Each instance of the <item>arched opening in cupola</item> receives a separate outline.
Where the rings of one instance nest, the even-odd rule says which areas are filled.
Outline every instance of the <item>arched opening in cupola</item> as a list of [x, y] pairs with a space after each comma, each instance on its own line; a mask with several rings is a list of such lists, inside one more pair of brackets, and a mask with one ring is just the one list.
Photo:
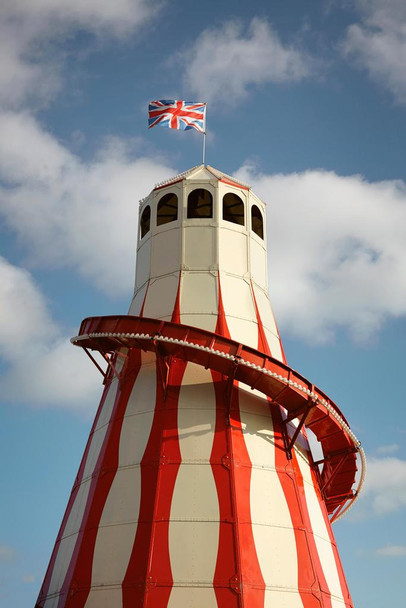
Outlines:
[[263, 217], [261, 212], [259, 208], [254, 204], [251, 209], [251, 227], [252, 231], [256, 234], [262, 239], [264, 238], [263, 225]]
[[194, 189], [188, 196], [187, 211], [187, 219], [198, 218], [213, 218], [213, 198], [211, 193], [207, 190], [202, 188]]
[[167, 193], [159, 200], [157, 208], [157, 227], [177, 220], [178, 218], [178, 198], [176, 194], [172, 193]]
[[150, 205], [146, 206], [142, 213], [140, 223], [140, 233], [141, 239], [150, 231], [151, 215], [151, 210]]
[[230, 222], [243, 226], [245, 225], [244, 212], [244, 204], [241, 198], [237, 195], [233, 193], [226, 193], [223, 198], [223, 219]]

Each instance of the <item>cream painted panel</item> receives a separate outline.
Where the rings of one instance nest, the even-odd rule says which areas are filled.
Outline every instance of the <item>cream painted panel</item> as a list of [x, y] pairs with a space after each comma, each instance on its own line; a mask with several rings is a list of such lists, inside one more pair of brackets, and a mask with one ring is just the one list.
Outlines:
[[[97, 423], [95, 427], [95, 431], [105, 428], [108, 425], [116, 398], [118, 386], [118, 382], [116, 377], [114, 377], [110, 384], [108, 391], [103, 404], [102, 410], [100, 413]], [[118, 372], [122, 369], [123, 359], [119, 357], [116, 363], [116, 368]], [[86, 462], [86, 469], [89, 469]]]
[[[215, 484], [214, 483], [212, 470], [209, 463], [193, 463], [187, 464], [183, 462], [179, 470], [176, 483], [176, 491], [174, 494], [171, 506], [171, 520], [176, 521], [186, 521], [193, 522], [196, 529], [200, 527], [202, 521], [214, 521], [218, 527], [219, 513], [219, 509]], [[217, 545], [210, 550], [213, 555], [217, 552]], [[214, 574], [215, 559], [214, 558], [213, 573]], [[200, 551], [200, 547], [196, 547], [196, 550]], [[182, 542], [180, 538], [178, 542]]]
[[195, 314], [186, 314], [182, 315], [181, 322], [184, 324], [214, 332], [216, 327], [217, 321], [217, 314], [213, 314], [209, 315]]
[[120, 448], [120, 466], [133, 466], [141, 463], [144, 452], [144, 438], [149, 436], [151, 426], [154, 413], [154, 409], [152, 409], [148, 412], [142, 413], [131, 416], [126, 416], [126, 422], [122, 431], [123, 439]]
[[144, 284], [148, 279], [150, 275], [150, 266], [151, 244], [151, 238], [148, 238], [141, 246], [137, 251], [136, 262], [136, 275], [135, 286], [136, 290]]
[[[141, 352], [141, 367], [129, 398], [125, 413], [125, 417], [147, 413], [155, 410], [156, 390], [156, 379], [157, 375], [156, 368], [156, 359], [155, 354], [152, 362], [150, 359], [150, 353]], [[120, 461], [122, 457], [121, 451], [125, 446], [125, 442], [120, 442]], [[122, 433], [126, 432], [127, 427], [125, 426]], [[132, 441], [129, 439], [127, 444], [131, 444]]]
[[130, 315], [138, 316], [139, 315], [142, 308], [142, 304], [143, 304], [147, 287], [147, 282], [142, 288], [137, 291], [132, 300], [128, 313]]
[[297, 593], [293, 593], [289, 592], [291, 590], [271, 590], [267, 589], [265, 592], [265, 597], [264, 608], [303, 608], [303, 602], [301, 598]]
[[299, 457], [298, 461], [304, 482], [305, 497], [315, 541], [320, 560], [330, 593], [342, 602], [344, 601], [342, 594], [340, 582], [333, 550], [326, 525], [318, 498], [312, 481], [310, 467], [303, 459]]
[[244, 411], [253, 414], [264, 417], [264, 428], [272, 432], [273, 430], [272, 420], [270, 416], [269, 404], [267, 400], [261, 392], [256, 389], [253, 390], [247, 385], [240, 383], [239, 388], [239, 407], [240, 411]]
[[[182, 381], [182, 393], [188, 396], [188, 391], [187, 387], [191, 385], [204, 385], [208, 383], [207, 371], [200, 365], [193, 363], [188, 363]], [[178, 404], [178, 409], [188, 408], [199, 409], [213, 409], [213, 404], [210, 400], [206, 401], [200, 400], [199, 406], [192, 401], [183, 398]]]
[[[217, 323], [218, 305], [218, 295], [217, 276], [210, 273], [188, 272], [183, 272], [181, 280], [180, 311], [181, 311], [181, 322], [186, 323], [185, 318], [194, 315], [199, 316], [199, 323], [204, 322], [208, 325], [198, 325], [209, 331], [214, 331]], [[206, 317], [200, 315], [212, 315]]]
[[160, 319], [170, 319], [172, 316], [175, 304], [179, 280], [179, 274], [174, 274], [162, 277], [151, 282], [149, 286], [143, 313], [143, 317], [148, 317]]
[[181, 262], [181, 231], [179, 227], [177, 228], [167, 229], [157, 233], [153, 236], [153, 240], [151, 254], [151, 277], [155, 277], [179, 271]]
[[97, 462], [103, 443], [108, 428], [108, 424], [106, 424], [101, 428], [97, 429], [93, 432], [90, 448], [88, 454], [84, 471], [83, 478], [86, 479], [92, 475], [95, 469]]
[[[140, 471], [139, 467], [132, 467], [118, 469], [115, 476], [107, 498], [105, 504], [100, 522], [100, 526], [112, 525], [132, 522], [137, 521], [138, 516], [140, 492]], [[104, 554], [104, 560], [109, 553], [109, 548], [104, 546], [101, 541], [98, 533], [96, 544], [94, 560], [94, 569], [96, 568], [98, 559], [103, 557], [101, 554]]]
[[178, 425], [179, 445], [182, 459], [175, 485], [171, 508], [169, 531], [169, 548], [172, 573], [174, 581], [204, 582], [212, 584], [217, 558], [219, 534], [219, 509], [217, 491], [210, 463], [214, 434], [216, 415], [216, 403], [210, 370], [200, 370], [200, 378], [205, 380], [205, 384], [191, 384], [197, 373], [196, 366], [188, 365], [185, 371], [185, 382], [180, 389], [178, 413]]
[[250, 255], [251, 261], [251, 272], [253, 280], [261, 287], [265, 290], [267, 289], [267, 279], [266, 275], [267, 273], [266, 250], [252, 237], [250, 241], [250, 247], [251, 251]]
[[262, 574], [266, 585], [272, 587], [289, 587], [293, 600], [292, 606], [302, 606], [298, 588], [298, 563], [296, 541], [288, 505], [275, 467], [275, 447], [273, 439], [273, 425], [267, 400], [256, 394], [250, 395], [245, 390], [239, 392], [241, 421], [243, 425], [243, 435], [250, 459], [253, 466], [251, 476], [250, 499], [253, 535]]
[[272, 333], [265, 327], [264, 328], [265, 334], [271, 354], [271, 356], [279, 360], [279, 361], [283, 361], [283, 356], [282, 352], [281, 343], [278, 337], [277, 337]]
[[[134, 463], [139, 464], [143, 456], [150, 434], [154, 412], [151, 406], [150, 411], [138, 414], [138, 411], [145, 408], [145, 402], [155, 405], [156, 397], [156, 382], [155, 369], [150, 365], [141, 367], [130, 395], [127, 405], [120, 436], [118, 469], [115, 476], [104, 507], [97, 535], [93, 560], [92, 575], [92, 587], [101, 584], [121, 584], [126, 572], [133, 545], [137, 527], [141, 495], [141, 471], [139, 466], [127, 468], [121, 467]], [[94, 600], [93, 595], [98, 592], [92, 589], [85, 607], [93, 605]], [[143, 360], [147, 356], [142, 354]]]
[[[189, 192], [195, 188], [200, 187], [204, 188], [206, 185], [204, 182], [214, 182], [218, 181], [213, 178], [213, 174], [209, 171], [202, 165], [193, 171], [193, 174], [190, 179], [189, 177], [187, 182], [190, 187]], [[199, 184], [193, 183], [200, 180], [204, 183]]]
[[220, 271], [227, 272], [241, 276], [248, 272], [248, 264], [247, 235], [238, 231], [226, 228], [219, 228], [219, 265]]
[[227, 274], [222, 273], [220, 276], [221, 289], [223, 304], [226, 315], [230, 315], [251, 321], [256, 327], [256, 316], [254, 304], [252, 296], [250, 284], [241, 277], [237, 277]]
[[61, 540], [59, 547], [58, 554], [54, 566], [48, 592], [49, 595], [56, 593], [60, 590], [66, 575], [76, 542], [78, 536], [78, 532]]
[[80, 529], [83, 518], [91, 483], [91, 478], [89, 478], [82, 482], [79, 488], [65, 527], [63, 536], [65, 537], [77, 532]]
[[217, 559], [219, 532], [219, 522], [171, 521], [169, 527], [169, 543], [171, 567], [174, 584], [177, 582], [185, 582], [190, 584], [203, 582], [206, 585], [212, 585]]
[[191, 587], [172, 587], [172, 588], [168, 604], [168, 608], [216, 608], [218, 606], [214, 590], [213, 588]]
[[[266, 585], [272, 587], [287, 587], [292, 593], [295, 592], [302, 606], [298, 586], [298, 558], [293, 529], [267, 525], [259, 525], [253, 524], [252, 526], [254, 539], [262, 574]], [[251, 491], [251, 506], [253, 506], [253, 494]], [[252, 516], [254, 520], [254, 514]]]
[[232, 276], [227, 274], [221, 274], [221, 290], [223, 305], [227, 320], [227, 323], [232, 339], [240, 341], [247, 345], [257, 348], [258, 342], [258, 330], [256, 322], [256, 316], [250, 285], [241, 278]]
[[[269, 526], [279, 526], [292, 527], [292, 522], [290, 514], [277, 472], [275, 470], [263, 469], [253, 467], [251, 477], [251, 506], [252, 519], [254, 523]], [[292, 554], [296, 554], [296, 542], [293, 536], [289, 536], [290, 550], [295, 549]]]
[[[92, 572], [92, 587], [99, 585], [121, 584], [126, 572], [134, 541], [136, 525], [132, 522], [127, 524], [103, 526], [98, 529]], [[87, 599], [91, 601], [92, 591]], [[89, 608], [88, 601], [84, 607]]]
[[44, 604], [44, 608], [57, 608], [57, 607], [59, 600], [59, 595], [55, 596], [51, 598], [46, 599], [45, 603]]
[[243, 344], [251, 347], [257, 349], [258, 345], [258, 328], [256, 324], [251, 321], [241, 319], [230, 315], [226, 315], [226, 319], [228, 328], [232, 339], [243, 343]]
[[184, 263], [190, 270], [209, 269], [216, 263], [216, 228], [211, 226], [198, 226], [188, 225], [184, 231]]
[[272, 308], [268, 295], [253, 282], [253, 287], [258, 308], [262, 323], [264, 327], [265, 327], [275, 334], [275, 336], [278, 336], [278, 332]]
[[98, 588], [92, 589], [88, 597], [86, 604], [86, 608], [120, 608], [122, 605], [122, 594], [121, 585], [120, 588], [106, 589], [103, 585]]

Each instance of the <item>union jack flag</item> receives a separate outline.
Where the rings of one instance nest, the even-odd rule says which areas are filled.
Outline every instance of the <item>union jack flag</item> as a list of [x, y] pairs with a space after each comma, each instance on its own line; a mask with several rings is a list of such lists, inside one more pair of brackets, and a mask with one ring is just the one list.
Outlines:
[[176, 100], [156, 100], [149, 103], [149, 128], [159, 125], [164, 127], [182, 130], [195, 129], [201, 133], [205, 133], [205, 125], [206, 103], [192, 102], [188, 102]]

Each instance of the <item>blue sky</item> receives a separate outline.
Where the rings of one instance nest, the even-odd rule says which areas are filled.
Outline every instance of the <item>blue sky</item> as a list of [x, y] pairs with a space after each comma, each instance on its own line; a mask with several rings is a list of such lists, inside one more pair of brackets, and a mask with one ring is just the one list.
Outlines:
[[201, 162], [201, 135], [147, 127], [147, 105], [151, 99], [174, 98], [208, 102], [207, 162], [221, 170], [243, 178], [268, 203], [270, 292], [289, 363], [323, 389], [339, 404], [366, 450], [370, 470], [364, 494], [347, 517], [335, 525], [335, 533], [356, 608], [398, 606], [403, 588], [406, 554], [406, 426], [403, 383], [406, 348], [406, 199], [405, 172], [406, 108], [406, 6], [403, 0], [253, 1], [241, 7], [230, 1], [205, 3], [86, 0], [3, 0], [0, 18], [0, 368], [2, 495], [0, 506], [0, 606], [33, 606], [46, 568], [101, 391], [100, 379], [85, 355], [68, 343], [84, 316], [127, 313], [133, 285], [138, 200], [148, 194], [155, 183]]

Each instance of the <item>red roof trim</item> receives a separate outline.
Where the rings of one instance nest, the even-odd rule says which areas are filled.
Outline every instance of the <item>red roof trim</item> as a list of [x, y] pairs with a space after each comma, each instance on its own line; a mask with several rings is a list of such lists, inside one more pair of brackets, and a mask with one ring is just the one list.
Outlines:
[[226, 184], [233, 186], [237, 188], [242, 189], [247, 191], [250, 190], [250, 187], [239, 184], [223, 178], [220, 178], [219, 181]]
[[166, 187], [171, 186], [177, 183], [181, 182], [186, 178], [181, 178], [172, 182], [163, 184], [154, 188], [153, 191], [156, 191]]

